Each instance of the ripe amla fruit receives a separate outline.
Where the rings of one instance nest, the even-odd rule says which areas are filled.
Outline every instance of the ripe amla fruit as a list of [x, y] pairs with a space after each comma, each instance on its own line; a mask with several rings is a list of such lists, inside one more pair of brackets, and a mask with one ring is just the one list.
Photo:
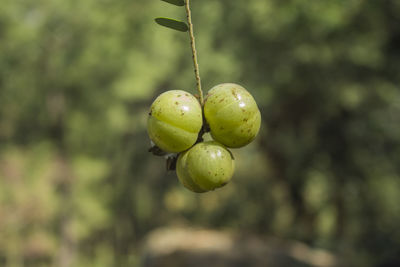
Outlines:
[[228, 147], [235, 148], [243, 147], [251, 142], [255, 138], [259, 131], [261, 122], [261, 115], [257, 105], [253, 97], [246, 89], [239, 85], [232, 83], [226, 83], [217, 85], [208, 91], [204, 106], [204, 115], [207, 122], [208, 122], [213, 139]]
[[199, 193], [209, 191], [224, 186], [232, 177], [234, 170], [234, 161], [230, 152], [222, 145], [214, 141], [209, 141], [207, 142], [202, 142], [197, 144], [187, 151], [184, 152], [179, 155], [176, 168], [177, 175], [182, 184], [191, 191]]
[[165, 92], [158, 96], [152, 104], [147, 123], [147, 128], [150, 139], [160, 148], [164, 151], [175, 153], [186, 150], [192, 146], [196, 141], [203, 122], [202, 117], [202, 110], [199, 102], [194, 96], [187, 92], [180, 90], [171, 90]]

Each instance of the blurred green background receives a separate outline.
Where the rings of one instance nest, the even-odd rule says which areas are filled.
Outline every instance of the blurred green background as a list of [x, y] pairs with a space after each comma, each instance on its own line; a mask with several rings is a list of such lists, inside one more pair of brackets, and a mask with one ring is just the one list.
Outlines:
[[178, 225], [266, 237], [272, 236], [285, 240], [297, 240], [313, 248], [321, 248], [338, 256], [349, 266], [400, 266], [400, 0], [253, 0], [243, 1], [221, 0], [192, 0], [192, 9], [201, 75], [205, 92], [218, 83], [233, 82], [241, 84], [253, 94], [261, 110], [263, 122], [259, 137], [250, 145], [234, 152], [237, 168], [231, 183], [219, 190], [204, 194], [192, 194], [180, 185], [174, 173], [166, 173], [164, 160], [147, 153], [150, 143], [146, 131], [146, 117], [150, 104], [159, 93], [178, 88], [196, 94], [188, 35], [157, 26], [152, 19], [158, 16], [186, 19], [184, 9], [156, 0], [2, 0], [0, 10], [0, 266], [10, 267], [35, 266], [138, 266], [142, 258], [141, 247], [148, 234], [154, 229]]

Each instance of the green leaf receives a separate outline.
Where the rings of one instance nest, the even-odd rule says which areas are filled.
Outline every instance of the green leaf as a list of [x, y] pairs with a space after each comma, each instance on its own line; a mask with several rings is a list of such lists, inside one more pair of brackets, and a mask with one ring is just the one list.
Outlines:
[[185, 22], [172, 19], [168, 18], [156, 18], [155, 20], [159, 25], [173, 29], [179, 31], [184, 32], [188, 31], [188, 27], [186, 23]]
[[185, 2], [184, 4], [184, 0], [163, 0], [161, 1], [167, 2], [171, 4], [173, 4], [177, 6], [184, 6]]

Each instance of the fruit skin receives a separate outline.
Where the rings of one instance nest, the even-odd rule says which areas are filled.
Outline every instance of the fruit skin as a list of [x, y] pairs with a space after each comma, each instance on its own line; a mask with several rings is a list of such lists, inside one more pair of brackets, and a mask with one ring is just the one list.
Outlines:
[[237, 148], [242, 147], [250, 143], [255, 138], [259, 131], [261, 123], [261, 114], [255, 101], [251, 94], [244, 88], [238, 84], [230, 83], [223, 83], [215, 86], [208, 91], [204, 106], [204, 115], [210, 127], [212, 137], [217, 141], [230, 148]]
[[176, 171], [179, 179], [183, 185], [191, 191], [199, 193], [209, 191], [224, 186], [232, 177], [234, 170], [234, 161], [230, 152], [222, 145], [214, 141], [209, 141], [196, 144], [190, 149], [180, 154], [178, 158]]
[[167, 152], [177, 153], [186, 150], [192, 146], [196, 141], [203, 122], [202, 117], [202, 110], [200, 104], [196, 98], [188, 92], [181, 90], [171, 90], [163, 93], [156, 98], [152, 104], [147, 122], [147, 130], [150, 138], [158, 147]]

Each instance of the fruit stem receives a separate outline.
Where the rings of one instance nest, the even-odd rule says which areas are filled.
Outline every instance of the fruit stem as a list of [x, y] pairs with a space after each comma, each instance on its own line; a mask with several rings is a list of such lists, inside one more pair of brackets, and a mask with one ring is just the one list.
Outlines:
[[200, 75], [198, 62], [197, 57], [197, 52], [195, 46], [195, 39], [193, 31], [193, 26], [191, 18], [190, 1], [191, 0], [185, 0], [185, 6], [187, 15], [187, 19], [189, 27], [189, 33], [191, 45], [193, 62], [194, 66], [194, 70], [196, 79], [197, 87], [198, 92], [201, 105], [203, 106], [204, 102], [203, 95], [203, 91], [202, 91]]

